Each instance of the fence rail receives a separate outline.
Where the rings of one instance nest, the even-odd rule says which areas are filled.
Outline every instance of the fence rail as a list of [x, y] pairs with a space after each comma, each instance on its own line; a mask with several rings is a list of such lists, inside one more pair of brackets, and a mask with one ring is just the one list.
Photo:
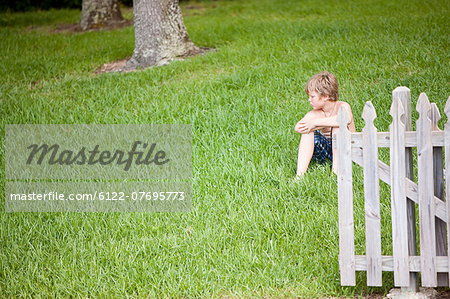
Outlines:
[[[339, 131], [336, 135], [336, 156], [338, 168], [339, 242], [340, 249], [339, 260], [342, 285], [355, 285], [355, 271], [367, 271], [367, 286], [382, 286], [382, 271], [394, 271], [394, 285], [412, 290], [418, 290], [417, 273], [421, 273], [421, 282], [423, 287], [449, 286], [450, 247], [448, 243], [450, 234], [450, 96], [444, 110], [448, 120], [443, 131], [439, 130], [438, 123], [441, 117], [437, 106], [431, 103], [423, 92], [419, 97], [416, 108], [420, 116], [416, 122], [416, 131], [412, 131], [410, 90], [405, 87], [398, 87], [393, 92], [393, 99], [390, 111], [392, 121], [388, 132], [377, 132], [374, 122], [377, 116], [375, 109], [370, 101], [366, 103], [362, 115], [365, 125], [361, 133], [352, 133], [346, 128], [350, 117], [342, 106], [338, 114]], [[354, 234], [352, 161], [363, 167], [364, 182], [366, 243], [366, 255], [355, 255]], [[381, 256], [380, 180], [391, 185], [392, 256]], [[378, 160], [378, 148], [390, 147], [390, 166]], [[413, 175], [413, 148], [417, 148], [417, 184]], [[420, 256], [417, 251], [416, 222], [417, 217], [419, 222], [419, 232]], [[444, 172], [443, 147], [445, 151], [445, 165], [448, 171]], [[418, 217], [414, 214], [418, 203]]]

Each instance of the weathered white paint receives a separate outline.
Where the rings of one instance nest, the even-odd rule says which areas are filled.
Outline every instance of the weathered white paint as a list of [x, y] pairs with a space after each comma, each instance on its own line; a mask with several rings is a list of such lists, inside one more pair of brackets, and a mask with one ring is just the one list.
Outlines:
[[366, 124], [362, 131], [363, 135], [364, 184], [365, 206], [366, 243], [367, 275], [367, 286], [382, 286], [381, 251], [381, 235], [379, 189], [378, 164], [378, 149], [376, 141], [377, 137], [377, 130], [374, 125], [374, 121], [376, 117], [376, 113], [371, 101], [365, 103], [362, 116]]
[[350, 132], [347, 127], [350, 118], [345, 108], [341, 105], [338, 115], [339, 131], [337, 134], [337, 153], [339, 160], [337, 172], [338, 182], [338, 202], [339, 224], [339, 260], [341, 279], [341, 285], [352, 286], [356, 285], [355, 272], [354, 249], [354, 229], [353, 206], [352, 164], [351, 155]]
[[394, 285], [400, 287], [409, 287], [410, 283], [410, 278], [408, 264], [408, 233], [406, 187], [405, 180], [406, 176], [405, 155], [405, 126], [403, 117], [405, 112], [399, 98], [395, 98], [391, 106], [390, 113], [393, 120], [390, 126], [391, 142], [390, 150], [391, 186], [391, 199], [392, 229], [394, 268]]

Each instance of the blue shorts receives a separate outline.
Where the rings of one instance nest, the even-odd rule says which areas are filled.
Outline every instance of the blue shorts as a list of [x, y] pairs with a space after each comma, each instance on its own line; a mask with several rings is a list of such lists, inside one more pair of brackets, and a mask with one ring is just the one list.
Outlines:
[[312, 158], [316, 161], [321, 164], [326, 162], [328, 158], [328, 160], [332, 161], [332, 138], [328, 138], [324, 136], [322, 132], [318, 130], [314, 131], [314, 151], [313, 156]]

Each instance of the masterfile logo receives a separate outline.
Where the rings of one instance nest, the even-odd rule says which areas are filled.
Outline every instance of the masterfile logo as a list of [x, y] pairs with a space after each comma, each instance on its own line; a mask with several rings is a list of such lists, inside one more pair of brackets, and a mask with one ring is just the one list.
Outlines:
[[191, 125], [43, 125], [28, 125], [6, 125], [5, 173], [6, 181], [5, 187], [6, 199], [5, 210], [9, 212], [24, 211], [137, 211], [141, 212], [158, 211], [186, 211], [190, 209], [192, 189], [192, 132]]
[[[115, 163], [118, 165], [124, 165], [124, 170], [128, 171], [133, 161], [135, 155], [135, 165], [149, 165], [153, 163], [160, 166], [165, 164], [170, 161], [166, 156], [165, 150], [154, 151], [158, 144], [152, 143], [149, 147], [147, 142], [135, 141], [132, 146], [130, 151], [126, 152], [118, 149], [112, 152], [107, 150], [99, 151], [100, 146], [97, 144], [92, 150], [88, 150], [84, 146], [78, 151], [67, 149], [61, 150], [58, 144], [49, 145], [44, 143], [39, 146], [38, 144], [33, 144], [27, 147], [30, 151], [27, 161], [28, 165], [32, 164], [35, 157], [37, 155], [35, 163], [39, 165], [46, 162], [50, 165], [56, 164], [63, 165], [70, 165], [74, 164], [81, 165], [94, 165], [98, 163], [102, 165], [109, 165]], [[137, 149], [141, 146], [143, 150], [141, 152]]]

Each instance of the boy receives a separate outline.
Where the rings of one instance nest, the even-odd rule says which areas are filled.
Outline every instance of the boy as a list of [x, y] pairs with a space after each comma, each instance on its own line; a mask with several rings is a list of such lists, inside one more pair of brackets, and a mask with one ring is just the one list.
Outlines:
[[309, 102], [313, 109], [304, 116], [295, 126], [295, 131], [302, 134], [299, 146], [298, 159], [296, 179], [304, 175], [312, 158], [320, 163], [324, 163], [327, 159], [333, 161], [332, 166], [332, 171], [337, 174], [337, 163], [332, 159], [333, 155], [333, 151], [331, 142], [332, 134], [339, 130], [339, 126], [337, 122], [337, 114], [341, 105], [345, 107], [350, 117], [348, 128], [351, 132], [355, 132], [355, 126], [350, 105], [342, 101], [338, 101], [338, 83], [336, 77], [330, 73], [325, 71], [311, 77], [304, 89], [309, 96]]

